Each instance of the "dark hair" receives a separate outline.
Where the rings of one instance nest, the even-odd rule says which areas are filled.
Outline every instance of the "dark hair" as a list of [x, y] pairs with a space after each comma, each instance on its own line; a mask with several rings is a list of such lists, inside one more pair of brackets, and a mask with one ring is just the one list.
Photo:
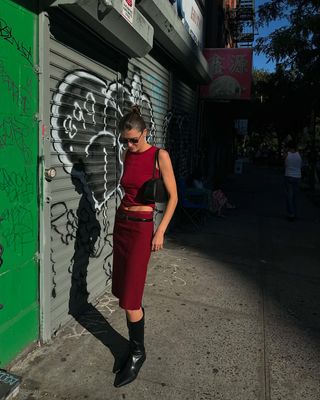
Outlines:
[[292, 140], [289, 140], [287, 143], [287, 148], [290, 149], [296, 149], [297, 147], [296, 143]]
[[141, 132], [146, 129], [146, 125], [144, 120], [137, 105], [136, 105], [131, 108], [131, 112], [125, 114], [120, 120], [118, 125], [120, 132], [122, 132], [126, 130], [136, 129], [137, 131]]

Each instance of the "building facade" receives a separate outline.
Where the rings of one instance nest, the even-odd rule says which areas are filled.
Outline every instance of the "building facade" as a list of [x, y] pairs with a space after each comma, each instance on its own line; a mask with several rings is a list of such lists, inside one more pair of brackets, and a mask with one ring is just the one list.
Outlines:
[[211, 80], [211, 84], [203, 88], [200, 103], [200, 137], [199, 167], [207, 177], [208, 183], [212, 188], [219, 187], [229, 173], [233, 172], [235, 160], [237, 156], [237, 120], [247, 120], [250, 112], [250, 97], [252, 66], [252, 44], [254, 37], [254, 0], [218, 0], [206, 3], [206, 11], [204, 51], [207, 56]]
[[1, 57], [1, 87], [4, 94], [0, 116], [1, 186], [0, 255], [0, 365], [4, 366], [38, 340], [45, 342], [53, 337], [70, 318], [81, 312], [88, 302], [93, 302], [103, 293], [109, 290], [112, 270], [112, 231], [115, 212], [123, 194], [119, 182], [122, 171], [121, 153], [123, 149], [119, 141], [118, 120], [133, 104], [138, 104], [148, 125], [150, 142], [170, 151], [176, 175], [181, 176], [190, 173], [198, 157], [199, 145], [197, 125], [198, 85], [209, 82], [208, 65], [202, 53], [204, 1], [164, 1], [160, 4], [155, 0], [109, 0], [27, 2], [22, 0], [4, 0], [1, 4]]

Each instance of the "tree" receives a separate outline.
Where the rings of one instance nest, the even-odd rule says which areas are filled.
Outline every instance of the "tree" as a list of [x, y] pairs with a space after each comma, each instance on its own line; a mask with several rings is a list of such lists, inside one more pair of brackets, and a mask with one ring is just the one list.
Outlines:
[[253, 80], [253, 95], [254, 99], [252, 116], [251, 120], [252, 130], [261, 134], [261, 140], [267, 136], [272, 137], [276, 135], [278, 146], [278, 154], [280, 155], [282, 143], [288, 135], [298, 140], [301, 136], [304, 128], [308, 123], [310, 116], [310, 110], [308, 105], [304, 100], [304, 87], [297, 78], [294, 72], [286, 70], [280, 64], [274, 73], [269, 73], [262, 70], [254, 71]]
[[267, 37], [258, 38], [255, 50], [259, 53], [263, 52], [269, 59], [275, 61], [286, 69], [293, 71], [298, 82], [305, 87], [307, 95], [305, 101], [309, 101], [311, 108], [319, 115], [320, 66], [320, 0], [271, 0], [258, 7], [258, 27], [279, 19], [287, 20], [287, 26], [278, 28]]
[[278, 28], [267, 37], [257, 39], [256, 51], [264, 53], [271, 59], [303, 74], [315, 74], [319, 76], [320, 71], [320, 0], [271, 0], [258, 7], [258, 26], [266, 25], [273, 21], [280, 19], [287, 20], [287, 26]]
[[264, 38], [258, 38], [255, 50], [259, 53], [263, 52], [270, 60], [276, 61], [278, 67], [290, 72], [293, 76], [294, 80], [290, 86], [291, 92], [296, 100], [300, 100], [301, 106], [298, 111], [298, 115], [303, 121], [306, 116], [310, 119], [308, 124], [311, 132], [312, 152], [310, 161], [315, 172], [316, 159], [317, 157], [316, 142], [317, 118], [320, 113], [320, 98], [319, 94], [320, 88], [320, 0], [269, 0], [258, 8], [258, 26], [266, 25], [275, 20], [282, 19], [287, 20], [287, 25], [283, 27], [276, 29], [268, 36]]

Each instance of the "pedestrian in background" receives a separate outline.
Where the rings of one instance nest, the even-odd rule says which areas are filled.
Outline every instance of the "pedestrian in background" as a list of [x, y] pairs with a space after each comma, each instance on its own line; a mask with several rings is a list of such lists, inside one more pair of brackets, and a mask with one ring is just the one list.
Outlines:
[[294, 221], [297, 216], [297, 195], [299, 188], [301, 177], [302, 159], [295, 143], [292, 139], [287, 144], [287, 152], [285, 156], [285, 177], [286, 199], [287, 213], [287, 217], [289, 221]]
[[125, 364], [117, 372], [114, 385], [120, 387], [131, 382], [136, 378], [141, 367], [146, 358], [144, 343], [144, 310], [141, 306], [147, 271], [147, 267], [152, 251], [157, 251], [163, 249], [164, 236], [177, 204], [177, 192], [174, 174], [169, 154], [163, 149], [159, 150], [157, 177], [161, 175], [168, 193], [168, 202], [161, 221], [154, 233], [153, 214], [155, 205], [144, 202], [142, 188], [145, 182], [152, 179], [157, 148], [149, 144], [146, 139], [148, 133], [145, 122], [140, 113], [138, 107], [133, 107], [132, 111], [122, 117], [119, 123], [120, 141], [128, 148], [124, 153], [124, 168], [122, 177], [120, 182], [124, 190], [125, 194], [116, 213], [113, 237], [113, 259], [112, 292], [119, 300], [119, 306], [125, 310], [129, 334], [130, 352]]

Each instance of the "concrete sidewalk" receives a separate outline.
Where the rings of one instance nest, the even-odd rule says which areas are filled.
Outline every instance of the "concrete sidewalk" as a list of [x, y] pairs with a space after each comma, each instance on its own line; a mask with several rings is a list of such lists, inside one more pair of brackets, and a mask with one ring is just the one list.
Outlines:
[[12, 371], [23, 376], [19, 400], [53, 399], [64, 400], [88, 399], [93, 400], [140, 399], [173, 400], [303, 400], [320, 399], [320, 234], [320, 211], [301, 193], [301, 217], [295, 222], [287, 222], [283, 216], [283, 196], [282, 177], [279, 172], [260, 168], [246, 173], [228, 184], [228, 193], [238, 209], [230, 211], [226, 219], [210, 218], [200, 231], [194, 232], [187, 226], [172, 233], [167, 241], [165, 250], [153, 255], [149, 270], [145, 293], [147, 359], [137, 380], [119, 390], [113, 387], [114, 375], [112, 371], [114, 360], [127, 345], [127, 332], [124, 315], [117, 306], [117, 301], [107, 293], [79, 322], [73, 321], [59, 333], [53, 342], [37, 349], [13, 367]]

